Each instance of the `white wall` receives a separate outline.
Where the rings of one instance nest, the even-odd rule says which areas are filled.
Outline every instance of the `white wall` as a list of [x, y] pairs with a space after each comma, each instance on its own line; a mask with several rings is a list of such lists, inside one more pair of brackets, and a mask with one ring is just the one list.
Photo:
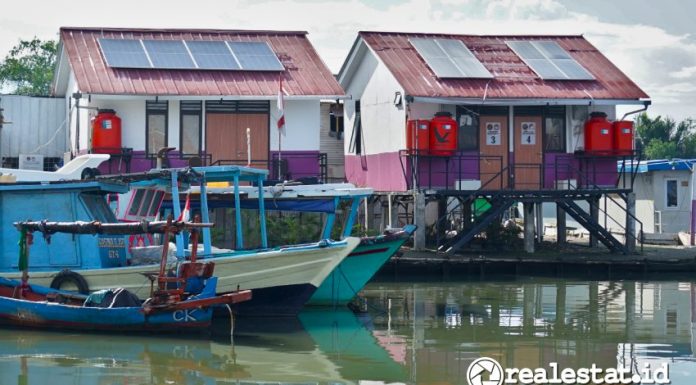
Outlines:
[[[285, 100], [284, 104], [285, 120], [286, 124], [285, 129], [285, 134], [281, 139], [282, 151], [319, 151], [320, 145], [320, 102], [318, 98], [313, 100]], [[277, 102], [271, 100], [270, 119], [270, 151], [278, 151], [278, 142], [277, 121], [279, 117], [279, 112], [277, 108]]]
[[[405, 132], [406, 110], [405, 92], [385, 65], [378, 60], [372, 52], [368, 51], [363, 58], [346, 91], [352, 98], [344, 103], [345, 132], [344, 149], [349, 155], [350, 141], [355, 117], [354, 108], [356, 100], [360, 100], [361, 110], [361, 123], [364, 142], [363, 154], [367, 155], [392, 152], [405, 148]], [[400, 92], [402, 96], [402, 104], [398, 107], [394, 105], [395, 92]]]
[[5, 121], [10, 122], [1, 129], [0, 148], [0, 155], [4, 157], [16, 157], [22, 154], [37, 154], [52, 157], [62, 157], [64, 152], [68, 151], [66, 111], [63, 98], [34, 97], [13, 95], [0, 95], [0, 107], [4, 109], [3, 113]]

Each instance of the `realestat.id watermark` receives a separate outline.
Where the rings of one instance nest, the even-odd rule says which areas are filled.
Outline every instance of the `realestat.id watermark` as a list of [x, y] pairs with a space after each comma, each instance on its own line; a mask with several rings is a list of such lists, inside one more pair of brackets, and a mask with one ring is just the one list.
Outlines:
[[533, 368], [503, 368], [497, 360], [487, 357], [483, 357], [472, 361], [467, 370], [467, 378], [470, 385], [534, 384], [665, 384], [670, 384], [669, 373], [669, 363], [663, 363], [652, 368], [648, 362], [639, 370], [635, 368], [601, 368], [594, 364], [587, 368], [559, 368], [558, 363], [550, 362], [547, 367]]

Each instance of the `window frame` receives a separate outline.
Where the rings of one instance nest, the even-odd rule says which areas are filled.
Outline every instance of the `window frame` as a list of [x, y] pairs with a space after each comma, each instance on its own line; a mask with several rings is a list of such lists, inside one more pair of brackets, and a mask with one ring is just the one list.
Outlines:
[[[566, 114], [554, 114], [544, 113], [542, 117], [543, 135], [543, 153], [567, 153], [567, 123]], [[555, 148], [551, 149], [547, 147], [548, 142], [547, 137], [547, 131], [548, 127], [547, 123], [547, 119], [560, 119], [562, 122], [560, 144], [561, 142], [561, 149]]]
[[[665, 179], [665, 183], [664, 204], [665, 202], [664, 208], [667, 210], [679, 210], [679, 183], [678, 179], [674, 178]], [[669, 186], [670, 182], [673, 182], [675, 187], [675, 205], [669, 205]]]
[[[461, 152], [474, 151], [480, 151], [480, 134], [481, 130], [480, 123], [480, 114], [473, 109], [465, 108], [461, 106], [457, 106], [456, 117], [458, 129], [457, 147], [457, 151]], [[462, 130], [462, 126], [460, 124], [461, 116], [465, 114], [471, 116], [474, 121], [472, 125], [474, 132], [475, 147], [466, 147], [466, 148], [462, 146], [462, 140], [460, 140]]]
[[[156, 157], [158, 149], [153, 152], [149, 147], [150, 125], [150, 115], [164, 115], [164, 147], [168, 146], [168, 136], [169, 101], [147, 101], [146, 103], [145, 126], [145, 149], [146, 157], [151, 158]], [[159, 104], [160, 108], [153, 108]], [[163, 110], [160, 106], [164, 105]]]
[[[179, 149], [180, 157], [182, 158], [194, 156], [199, 156], [202, 154], [203, 124], [203, 101], [180, 101], [179, 106], [180, 113], [179, 116]], [[184, 152], [184, 116], [194, 116], [198, 115], [198, 144], [196, 153], [188, 153]], [[182, 105], [185, 103], [189, 103], [192, 105], [198, 102], [198, 110], [184, 110]]]
[[353, 125], [349, 147], [349, 153], [356, 155], [362, 155], [364, 150], [363, 145], [364, 144], [362, 128], [361, 111], [360, 100], [355, 100], [355, 107]]

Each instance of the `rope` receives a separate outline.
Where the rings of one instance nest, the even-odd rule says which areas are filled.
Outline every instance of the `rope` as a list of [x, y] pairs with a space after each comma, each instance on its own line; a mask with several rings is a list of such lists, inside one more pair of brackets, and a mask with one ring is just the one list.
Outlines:
[[24, 271], [28, 269], [28, 259], [27, 236], [27, 230], [23, 228], [21, 230], [19, 242], [19, 254], [18, 271]]
[[360, 299], [367, 308], [372, 310], [376, 312], [380, 315], [384, 315], [388, 313], [388, 311], [373, 305], [369, 304], [366, 298], [358, 296], [358, 292], [354, 289], [344, 272], [339, 265], [337, 269], [338, 270], [348, 286], [348, 287], [353, 293], [355, 299]]

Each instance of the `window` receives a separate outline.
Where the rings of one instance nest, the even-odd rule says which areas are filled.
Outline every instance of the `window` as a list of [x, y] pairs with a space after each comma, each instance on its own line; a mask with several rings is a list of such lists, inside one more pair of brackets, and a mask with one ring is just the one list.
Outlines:
[[111, 223], [116, 222], [116, 218], [112, 210], [107, 203], [104, 196], [100, 194], [95, 194], [81, 193], [81, 199], [85, 205], [92, 216], [92, 219], [99, 221], [103, 223]]
[[677, 180], [666, 180], [666, 208], [674, 208], [678, 207], [678, 187]]
[[146, 153], [151, 156], [156, 154], [160, 149], [167, 146], [168, 105], [168, 101], [146, 101]]
[[358, 154], [362, 154], [363, 146], [363, 141], [361, 123], [360, 100], [355, 100], [355, 110], [353, 128], [351, 136], [349, 151], [351, 153]]
[[457, 119], [459, 127], [458, 134], [458, 149], [464, 151], [479, 150], [479, 121], [478, 114], [470, 109], [461, 107], [458, 110], [458, 117]]
[[557, 115], [547, 115], [544, 120], [544, 152], [566, 152], [565, 127], [565, 116]]
[[196, 155], [200, 154], [201, 146], [202, 112], [202, 102], [198, 101], [181, 101], [180, 106], [180, 142], [179, 147], [182, 155]]
[[344, 126], [343, 111], [343, 104], [336, 103], [331, 105], [329, 113], [330, 123], [330, 128], [329, 135], [336, 138], [338, 141], [343, 139]]
[[135, 221], [143, 219], [152, 219], [156, 216], [164, 197], [164, 192], [160, 190], [148, 189], [137, 189], [132, 192], [132, 197], [126, 211], [127, 214], [125, 219], [131, 221]]

